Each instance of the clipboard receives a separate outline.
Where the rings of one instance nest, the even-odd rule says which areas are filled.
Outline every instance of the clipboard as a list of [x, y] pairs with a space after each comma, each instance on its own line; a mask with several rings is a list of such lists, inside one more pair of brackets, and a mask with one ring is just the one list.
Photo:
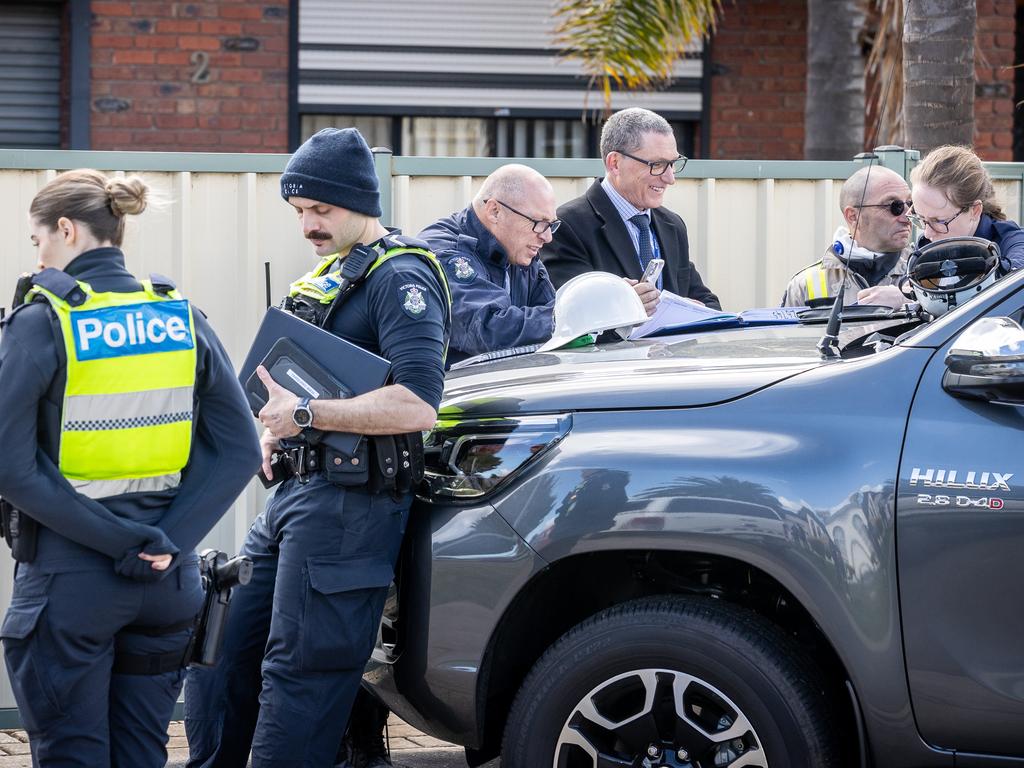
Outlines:
[[[336, 399], [356, 396], [381, 387], [386, 383], [391, 367], [389, 361], [278, 308], [269, 308], [238, 375], [251, 410], [255, 416], [267, 401], [267, 390], [254, 372], [258, 365], [265, 364], [276, 382], [298, 395], [312, 399]], [[353, 455], [362, 436], [349, 433], [325, 432], [321, 442], [349, 456]]]

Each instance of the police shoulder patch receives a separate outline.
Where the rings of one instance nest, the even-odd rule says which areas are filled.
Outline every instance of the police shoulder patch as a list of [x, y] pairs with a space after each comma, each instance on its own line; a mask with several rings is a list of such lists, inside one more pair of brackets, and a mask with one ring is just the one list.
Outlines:
[[461, 283], [467, 283], [472, 281], [476, 277], [476, 272], [473, 267], [468, 258], [464, 256], [456, 256], [449, 260], [449, 265], [452, 269], [455, 280]]
[[407, 283], [399, 286], [399, 298], [403, 311], [412, 318], [418, 319], [424, 315], [428, 306], [426, 300], [427, 290], [425, 286], [419, 283]]

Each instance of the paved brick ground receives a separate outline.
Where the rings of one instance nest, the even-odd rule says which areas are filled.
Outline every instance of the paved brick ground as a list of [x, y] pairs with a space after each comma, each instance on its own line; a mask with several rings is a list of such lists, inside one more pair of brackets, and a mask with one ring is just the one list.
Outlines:
[[[418, 731], [392, 715], [389, 725], [390, 744], [396, 768], [464, 768], [465, 762], [462, 748], [433, 738]], [[7, 730], [0, 732], [0, 768], [31, 768], [28, 740], [24, 731]], [[169, 726], [168, 768], [184, 766], [187, 755], [187, 745], [182, 721], [174, 721]]]

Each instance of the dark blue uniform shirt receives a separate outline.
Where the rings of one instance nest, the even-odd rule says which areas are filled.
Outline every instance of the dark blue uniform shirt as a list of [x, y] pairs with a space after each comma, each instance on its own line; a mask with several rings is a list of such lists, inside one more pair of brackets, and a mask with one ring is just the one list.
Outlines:
[[1009, 261], [1010, 268], [1014, 270], [1024, 268], [1024, 230], [1013, 221], [999, 221], [992, 218], [988, 214], [983, 214], [974, 235], [991, 241], [997, 244], [1004, 259]]
[[420, 257], [411, 254], [393, 257], [374, 270], [363, 284], [356, 288], [332, 316], [326, 330], [392, 362], [391, 381], [404, 386], [436, 410], [439, 405], [443, 387], [444, 370], [442, 359], [446, 328], [446, 301], [435, 273]]
[[[0, 465], [0, 494], [41, 523], [35, 569], [54, 572], [110, 568], [112, 557], [119, 573], [147, 579], [159, 574], [135, 555], [142, 548], [153, 554], [189, 554], [229, 507], [257, 470], [261, 457], [255, 426], [230, 360], [201, 312], [194, 311], [197, 351], [193, 437], [189, 462], [176, 489], [155, 493], [126, 494], [97, 501], [76, 493], [57, 468], [62, 403], [66, 377], [66, 357], [58, 319], [45, 301], [19, 307], [5, 322], [0, 343], [0, 429], [4, 444], [4, 458]], [[116, 248], [98, 248], [79, 255], [64, 271], [98, 291], [130, 292], [143, 289], [125, 267], [123, 252]]]
[[486, 229], [470, 206], [425, 228], [420, 234], [445, 267], [452, 296], [452, 328], [448, 365], [478, 354], [546, 341], [551, 337], [553, 326], [554, 288], [540, 259], [534, 259], [528, 267], [510, 265], [505, 251], [491, 233]]

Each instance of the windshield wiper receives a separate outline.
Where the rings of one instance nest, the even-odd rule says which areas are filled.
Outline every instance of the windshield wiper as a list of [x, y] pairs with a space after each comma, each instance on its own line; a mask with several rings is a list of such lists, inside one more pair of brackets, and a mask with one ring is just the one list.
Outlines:
[[520, 356], [536, 352], [542, 344], [538, 343], [537, 344], [527, 345], [483, 353], [466, 359], [452, 365], [449, 370], [457, 370], [481, 363]]
[[[886, 318], [909, 316], [904, 309], [895, 309], [882, 305], [855, 305], [843, 307], [843, 320], [888, 319]], [[832, 307], [823, 307], [800, 311], [798, 315], [800, 324], [805, 325], [823, 324], [829, 320], [832, 312]]]

